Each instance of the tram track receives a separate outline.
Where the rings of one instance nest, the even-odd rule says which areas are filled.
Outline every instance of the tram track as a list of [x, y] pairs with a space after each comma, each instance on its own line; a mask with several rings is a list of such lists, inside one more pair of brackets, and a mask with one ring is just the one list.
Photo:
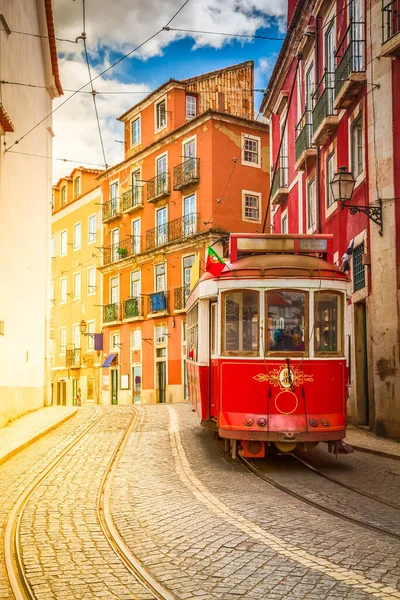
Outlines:
[[[271, 477], [259, 469], [251, 462], [242, 456], [238, 455], [238, 459], [244, 467], [255, 475], [275, 488], [312, 507], [340, 519], [382, 535], [387, 536], [400, 540], [400, 534], [380, 526], [372, 524], [329, 507], [313, 500]], [[344, 484], [342, 485], [353, 492], [354, 490]], [[362, 491], [357, 491], [358, 494], [364, 495]]]
[[[46, 478], [69, 453], [105, 418], [106, 414], [102, 411], [100, 415], [53, 459], [37, 476], [24, 491], [18, 499], [10, 512], [6, 523], [4, 537], [4, 545], [5, 565], [10, 584], [15, 600], [36, 600], [36, 596], [25, 571], [20, 538], [21, 524], [25, 509], [30, 499]], [[176, 596], [160, 584], [140, 563], [123, 541], [113, 521], [110, 508], [111, 488], [115, 471], [129, 436], [136, 426], [137, 412], [135, 409], [130, 422], [113, 452], [102, 479], [97, 499], [97, 515], [100, 526], [110, 546], [126, 568], [141, 585], [146, 590], [157, 600], [177, 600]]]

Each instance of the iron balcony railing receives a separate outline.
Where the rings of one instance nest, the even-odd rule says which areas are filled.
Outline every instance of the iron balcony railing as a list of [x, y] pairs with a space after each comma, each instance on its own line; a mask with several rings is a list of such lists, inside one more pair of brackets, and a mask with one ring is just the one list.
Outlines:
[[66, 352], [66, 362], [65, 364], [67, 368], [81, 367], [81, 351], [78, 347], [73, 349], [67, 349]]
[[141, 236], [129, 236], [129, 237], [114, 244], [108, 247], [104, 247], [104, 265], [110, 264], [118, 261], [133, 255], [139, 254], [141, 251]]
[[344, 84], [349, 78], [352, 73], [360, 73], [365, 71], [365, 23], [361, 22], [351, 22], [344, 35], [340, 43], [336, 52], [335, 89], [335, 97], [338, 96]]
[[306, 109], [296, 127], [296, 139], [295, 143], [296, 155], [296, 162], [300, 157], [308, 148], [309, 150], [312, 146], [312, 111], [306, 108]]
[[134, 186], [136, 187], [131, 188], [122, 194], [122, 211], [128, 211], [132, 209], [141, 205], [142, 203], [142, 188], [138, 186]]
[[313, 134], [315, 134], [325, 118], [334, 114], [334, 104], [333, 106], [334, 96], [335, 74], [327, 71], [325, 72], [318, 84], [317, 84], [315, 93], [313, 95], [314, 104], [313, 113]]
[[152, 202], [156, 200], [169, 195], [170, 193], [170, 173], [162, 173], [151, 179], [147, 181], [147, 201]]
[[192, 236], [198, 232], [199, 217], [199, 213], [191, 213], [189, 214], [166, 223], [159, 226], [146, 232], [146, 250], [150, 250], [157, 247]]
[[382, 30], [383, 34], [382, 43], [386, 42], [395, 36], [400, 33], [400, 0], [393, 0], [389, 2], [386, 0], [382, 0]]
[[118, 303], [110, 303], [112, 304], [105, 305], [103, 311], [103, 321], [106, 323], [113, 322], [119, 320], [120, 316], [120, 304]]
[[143, 316], [142, 305], [142, 297], [132, 297], [124, 301], [124, 318], [127, 319], [132, 318], [139, 317]]
[[190, 287], [187, 283], [185, 286], [179, 288], [175, 288], [174, 291], [174, 309], [177, 310], [182, 310], [186, 308], [186, 302], [188, 297], [190, 293]]
[[102, 209], [102, 222], [106, 222], [119, 217], [121, 215], [119, 205], [119, 198], [116, 197], [103, 204]]
[[[282, 155], [279, 160], [279, 165], [274, 174], [271, 187], [271, 198], [274, 198], [279, 188], [288, 188], [288, 157]], [[271, 172], [274, 173], [274, 167]]]
[[174, 167], [174, 181], [173, 190], [179, 190], [190, 184], [198, 182], [200, 177], [200, 158], [191, 158], [186, 159], [182, 164], [180, 164]]
[[168, 301], [167, 292], [161, 291], [163, 292], [158, 292], [148, 295], [148, 313], [156, 313], [166, 311], [168, 307]]

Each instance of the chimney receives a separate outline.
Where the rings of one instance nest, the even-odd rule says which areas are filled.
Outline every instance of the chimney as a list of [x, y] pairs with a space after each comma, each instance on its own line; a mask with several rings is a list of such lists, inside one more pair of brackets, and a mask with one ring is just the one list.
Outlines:
[[288, 8], [287, 23], [287, 27], [289, 28], [292, 18], [298, 0], [288, 0]]

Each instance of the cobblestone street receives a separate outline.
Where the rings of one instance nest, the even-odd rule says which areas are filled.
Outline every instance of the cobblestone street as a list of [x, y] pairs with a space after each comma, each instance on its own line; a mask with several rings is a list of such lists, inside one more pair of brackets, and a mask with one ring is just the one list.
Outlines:
[[[17, 536], [24, 574], [33, 597], [39, 600], [109, 598], [122, 600], [160, 598], [188, 600], [198, 598], [245, 599], [364, 600], [368, 598], [400, 598], [400, 540], [354, 524], [310, 506], [261, 480], [224, 452], [224, 444], [201, 426], [187, 404], [82, 409], [78, 414], [0, 465], [2, 540], [14, 505], [43, 469], [76, 439], [75, 443], [32, 490], [23, 507]], [[395, 533], [399, 531], [400, 461], [358, 452], [337, 459], [318, 446], [311, 455], [320, 470], [376, 498], [372, 499], [345, 489], [306, 470], [302, 465], [291, 464], [288, 457], [273, 457], [257, 463], [262, 470], [307, 497]], [[10, 586], [4, 556], [1, 544], [0, 599], [17, 597]], [[128, 558], [133, 555], [132, 566], [111, 541], [103, 525], [103, 515], [109, 512], [116, 527], [115, 535]], [[110, 483], [111, 499], [101, 504], [105, 477], [114, 461], [114, 452], [118, 453]], [[134, 567], [134, 558], [137, 562], [140, 582]], [[143, 583], [148, 575], [151, 584]]]

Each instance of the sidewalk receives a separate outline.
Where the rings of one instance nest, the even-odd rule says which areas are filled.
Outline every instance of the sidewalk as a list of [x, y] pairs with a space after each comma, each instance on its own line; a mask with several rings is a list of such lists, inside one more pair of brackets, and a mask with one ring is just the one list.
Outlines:
[[347, 426], [345, 442], [352, 446], [354, 449], [362, 451], [371, 452], [371, 453], [400, 460], [400, 443], [392, 439], [389, 439], [376, 436], [373, 432], [361, 429], [351, 425]]
[[76, 414], [78, 410], [74, 407], [56, 406], [42, 408], [27, 414], [11, 422], [0, 430], [0, 464], [16, 453], [30, 444]]

